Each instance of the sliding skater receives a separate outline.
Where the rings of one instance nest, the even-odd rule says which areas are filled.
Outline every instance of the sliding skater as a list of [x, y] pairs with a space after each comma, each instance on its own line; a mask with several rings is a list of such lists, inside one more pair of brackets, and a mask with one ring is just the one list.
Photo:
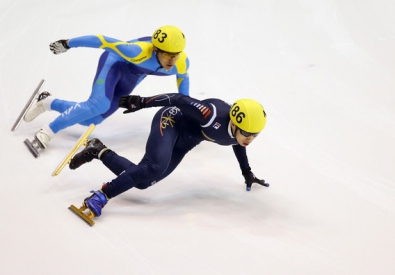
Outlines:
[[247, 186], [247, 191], [251, 190], [252, 182], [268, 187], [268, 183], [257, 178], [252, 172], [248, 161], [246, 149], [255, 139], [263, 129], [266, 123], [266, 114], [263, 107], [257, 101], [250, 99], [239, 99], [232, 106], [219, 99], [212, 99], [200, 100], [179, 94], [174, 93], [158, 95], [150, 97], [130, 96], [121, 96], [118, 106], [127, 109], [124, 113], [134, 112], [143, 108], [163, 106], [153, 118], [144, 156], [138, 164], [133, 163], [127, 159], [118, 155], [113, 151], [105, 146], [99, 139], [95, 138], [89, 141], [87, 147], [72, 158], [69, 165], [70, 169], [76, 169], [82, 165], [94, 159], [98, 159], [118, 177], [106, 183], [97, 191], [91, 191], [93, 195], [85, 199], [82, 207], [78, 209], [73, 205], [69, 208], [93, 226], [93, 218], [101, 215], [102, 209], [107, 203], [111, 199], [134, 187], [140, 189], [145, 189], [166, 178], [179, 164], [187, 153], [204, 140], [213, 142], [220, 145], [231, 145]]

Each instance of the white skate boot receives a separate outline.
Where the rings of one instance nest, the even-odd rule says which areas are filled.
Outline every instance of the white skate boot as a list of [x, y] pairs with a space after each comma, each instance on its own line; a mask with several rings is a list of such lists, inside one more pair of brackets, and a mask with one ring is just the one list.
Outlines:
[[36, 133], [35, 137], [41, 144], [44, 150], [46, 148], [50, 140], [53, 138], [54, 134], [50, 127], [43, 127], [41, 130]]
[[34, 139], [30, 142], [27, 138], [24, 142], [24, 143], [32, 154], [36, 158], [40, 156], [40, 151], [46, 148], [49, 142], [53, 137], [55, 135], [49, 126], [44, 126], [41, 130], [36, 133]]
[[23, 119], [24, 119], [25, 122], [29, 122], [33, 120], [38, 116], [47, 110], [50, 110], [50, 106], [54, 98], [53, 97], [52, 98], [50, 93], [46, 92], [42, 92], [39, 96], [37, 101], [30, 109], [25, 115]]

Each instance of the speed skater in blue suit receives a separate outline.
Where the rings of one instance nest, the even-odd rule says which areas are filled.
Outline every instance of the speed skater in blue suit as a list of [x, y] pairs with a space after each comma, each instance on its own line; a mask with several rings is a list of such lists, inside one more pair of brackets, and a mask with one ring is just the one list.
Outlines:
[[56, 119], [47, 125], [43, 126], [35, 135], [35, 139], [39, 141], [40, 149], [45, 149], [50, 141], [59, 131], [76, 124], [87, 126], [91, 124], [98, 124], [115, 112], [118, 108], [118, 102], [121, 96], [131, 94], [135, 88], [147, 75], [164, 76], [175, 75], [179, 94], [189, 95], [189, 78], [188, 74], [189, 60], [184, 51], [186, 43], [185, 37], [181, 30], [174, 26], [164, 26], [157, 29], [152, 36], [140, 38], [128, 41], [122, 41], [101, 35], [92, 35], [73, 38], [66, 40], [60, 40], [50, 44], [50, 50], [55, 54], [63, 53], [73, 48], [83, 47], [104, 49], [104, 53], [100, 57], [90, 96], [85, 102], [75, 102], [58, 99], [44, 92], [37, 102], [24, 116], [25, 122], [30, 122], [45, 111], [53, 110], [61, 113]]
[[173, 93], [171, 94], [163, 94], [150, 97], [131, 96], [125, 95], [120, 98], [119, 107], [126, 108], [125, 113], [134, 112], [143, 108], [157, 107], [162, 106], [152, 119], [151, 130], [147, 141], [145, 154], [140, 162], [136, 164], [110, 150], [97, 138], [90, 140], [86, 148], [72, 158], [69, 165], [70, 169], [76, 169], [85, 163], [98, 159], [118, 177], [104, 184], [100, 190], [93, 191], [93, 195], [85, 199], [84, 203], [95, 216], [100, 216], [103, 207], [111, 199], [132, 188], [145, 189], [164, 179], [177, 167], [188, 152], [203, 141], [209, 141], [221, 145], [232, 147], [247, 186], [247, 191], [251, 190], [252, 183], [257, 183], [266, 187], [270, 185], [263, 180], [259, 179], [252, 173], [248, 159], [246, 149], [255, 139], [266, 125], [266, 113], [261, 104], [252, 99], [239, 99], [232, 105], [215, 98], [200, 100], [180, 94]]

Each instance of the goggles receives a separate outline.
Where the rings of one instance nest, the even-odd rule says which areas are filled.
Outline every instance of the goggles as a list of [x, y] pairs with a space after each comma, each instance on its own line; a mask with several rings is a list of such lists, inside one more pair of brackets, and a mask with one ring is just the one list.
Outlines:
[[161, 49], [157, 48], [158, 49], [158, 53], [159, 51], [165, 58], [170, 59], [175, 58], [175, 59], [179, 58], [179, 57], [181, 53], [181, 52], [176, 53], [172, 53], [160, 50]]
[[259, 131], [258, 133], [253, 133], [247, 132], [243, 130], [238, 127], [237, 127], [242, 135], [245, 137], [254, 136], [252, 137], [256, 137], [259, 135]]

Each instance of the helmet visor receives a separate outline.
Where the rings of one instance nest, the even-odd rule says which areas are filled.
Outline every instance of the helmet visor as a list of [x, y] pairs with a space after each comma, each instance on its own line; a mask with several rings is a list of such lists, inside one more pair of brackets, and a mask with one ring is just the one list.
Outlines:
[[237, 127], [242, 135], [245, 137], [247, 137], [251, 136], [256, 137], [258, 136], [260, 132], [256, 133], [251, 133], [243, 130], [238, 127]]
[[164, 51], [158, 48], [157, 48], [159, 53], [161, 53], [165, 58], [170, 59], [174, 58], [176, 59], [180, 57], [181, 53], [182, 52], [173, 53], [169, 53], [171, 52]]

